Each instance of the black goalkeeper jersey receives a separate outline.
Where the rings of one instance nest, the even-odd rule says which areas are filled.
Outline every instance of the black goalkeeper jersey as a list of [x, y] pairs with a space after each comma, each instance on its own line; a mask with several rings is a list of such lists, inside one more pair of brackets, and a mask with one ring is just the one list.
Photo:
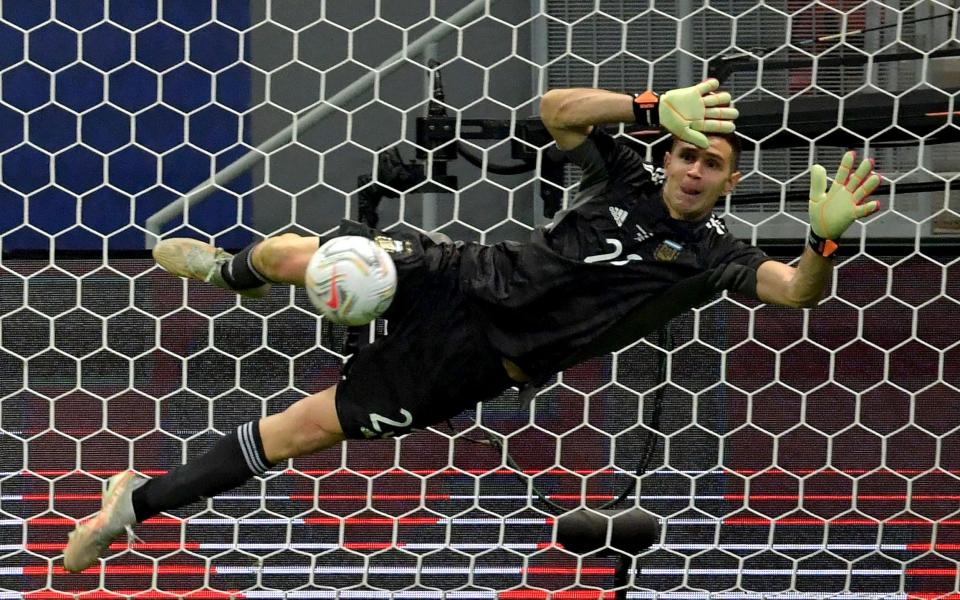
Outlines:
[[548, 226], [534, 230], [528, 243], [505, 242], [489, 246], [471, 244], [464, 247], [461, 266], [462, 287], [474, 303], [485, 324], [487, 336], [494, 347], [537, 381], [593, 356], [619, 349], [656, 329], [672, 317], [700, 305], [727, 288], [756, 298], [756, 270], [768, 257], [761, 250], [736, 240], [716, 214], [696, 223], [671, 218], [661, 196], [663, 172], [642, 160], [641, 156], [597, 127], [586, 141], [566, 155], [584, 170], [579, 191], [569, 209], [559, 213]]

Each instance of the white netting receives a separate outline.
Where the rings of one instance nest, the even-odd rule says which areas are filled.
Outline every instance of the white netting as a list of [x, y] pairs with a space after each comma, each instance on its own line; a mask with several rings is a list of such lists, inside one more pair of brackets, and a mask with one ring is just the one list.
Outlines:
[[[960, 479], [960, 279], [957, 168], [958, 11], [956, 2], [656, 1], [534, 0], [172, 1], [26, 0], [0, 3], [0, 249], [0, 338], [0, 598], [122, 597], [263, 598], [614, 598], [617, 562], [603, 553], [582, 558], [552, 546], [553, 519], [533, 487], [565, 507], [598, 507], [626, 489], [652, 438], [657, 451], [626, 506], [639, 506], [663, 519], [660, 541], [629, 565], [638, 570], [619, 598], [957, 598]], [[118, 542], [101, 569], [66, 575], [58, 559], [74, 520], [94, 512], [106, 477], [129, 467], [154, 475], [206, 449], [214, 438], [256, 415], [275, 412], [337, 380], [344, 331], [320, 321], [301, 292], [277, 287], [267, 299], [252, 301], [159, 272], [145, 252], [157, 233], [201, 237], [231, 249], [279, 231], [330, 232], [344, 215], [358, 219], [363, 190], [371, 191], [378, 153], [391, 148], [424, 166], [430, 185], [379, 202], [379, 228], [439, 230], [461, 240], [521, 239], [573, 191], [574, 172], [495, 174], [491, 164], [516, 164], [547, 146], [523, 133], [548, 87], [597, 86], [626, 91], [661, 90], [698, 81], [723, 57], [747, 53], [725, 80], [743, 114], [745, 180], [726, 209], [735, 232], [788, 259], [799, 253], [805, 229], [804, 197], [810, 160], [833, 166], [846, 144], [869, 151], [892, 184], [882, 213], [850, 228], [830, 298], [812, 312], [782, 309], [724, 296], [621, 352], [589, 361], [554, 378], [528, 410], [511, 393], [436, 428], [391, 441], [356, 442], [300, 460], [224, 496], [142, 524], [139, 543]], [[466, 150], [485, 158], [485, 170], [437, 150], [418, 158], [417, 120], [428, 110], [437, 72], [442, 76], [444, 108]], [[255, 149], [245, 170], [177, 204], [177, 200]], [[513, 469], [483, 434], [498, 435], [521, 469]], [[479, 137], [473, 119], [496, 120], [498, 136]], [[640, 146], [654, 159], [662, 148], [643, 136]], [[659, 405], [658, 432], [648, 438]]]

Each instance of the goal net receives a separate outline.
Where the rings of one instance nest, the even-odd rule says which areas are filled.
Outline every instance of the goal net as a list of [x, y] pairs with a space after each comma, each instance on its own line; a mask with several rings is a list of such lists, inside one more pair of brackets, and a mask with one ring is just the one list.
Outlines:
[[[567, 599], [956, 598], [960, 536], [960, 269], [958, 8], [955, 1], [642, 0], [140, 0], [31, 0], [0, 4], [0, 598], [346, 598]], [[138, 541], [117, 540], [101, 565], [76, 575], [63, 571], [61, 556], [69, 530], [97, 510], [105, 479], [131, 467], [152, 477], [202, 452], [224, 432], [337, 382], [348, 332], [319, 318], [301, 290], [276, 286], [266, 299], [251, 300], [164, 274], [148, 252], [160, 237], [193, 236], [232, 250], [281, 232], [329, 234], [343, 217], [375, 223], [383, 230], [438, 231], [463, 241], [522, 240], [574, 196], [578, 172], [555, 160], [536, 120], [540, 96], [551, 87], [592, 86], [629, 92], [689, 85], [719, 75], [741, 111], [743, 182], [721, 208], [733, 232], [788, 262], [803, 250], [809, 164], [835, 165], [847, 147], [871, 154], [885, 177], [882, 212], [852, 226], [842, 242], [830, 295], [812, 311], [783, 309], [724, 294], [630, 346], [555, 375], [528, 406], [511, 391], [443, 424], [393, 440], [357, 441], [286, 464], [227, 494], [151, 519], [137, 528]], [[609, 544], [583, 555], [558, 544], [555, 519], [564, 511], [601, 508], [623, 496], [612, 508], [640, 508], [659, 519], [659, 535], [653, 546], [624, 560]], [[625, 127], [620, 132], [653, 162], [662, 158], [665, 137]]]

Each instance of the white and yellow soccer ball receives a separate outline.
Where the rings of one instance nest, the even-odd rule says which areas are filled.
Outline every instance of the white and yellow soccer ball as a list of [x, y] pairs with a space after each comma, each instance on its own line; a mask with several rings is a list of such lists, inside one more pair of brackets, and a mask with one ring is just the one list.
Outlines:
[[305, 277], [305, 287], [309, 300], [320, 313], [334, 323], [353, 326], [366, 324], [383, 314], [392, 302], [397, 284], [396, 268], [389, 254], [374, 241], [360, 236], [341, 236], [324, 243], [313, 255], [308, 264]]

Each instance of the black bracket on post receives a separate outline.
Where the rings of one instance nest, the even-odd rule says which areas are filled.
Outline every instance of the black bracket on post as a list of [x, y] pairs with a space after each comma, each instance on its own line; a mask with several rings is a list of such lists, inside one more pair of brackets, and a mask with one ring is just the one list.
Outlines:
[[711, 60], [707, 66], [709, 77], [714, 77], [722, 83], [735, 73], [757, 71], [759, 60], [763, 60], [764, 71], [788, 71], [792, 69], [811, 67], [815, 61], [819, 68], [834, 66], [860, 66], [870, 63], [877, 64], [889, 62], [901, 62], [907, 60], [918, 60], [953, 57], [960, 56], [960, 48], [945, 48], [926, 54], [916, 51], [868, 55], [861, 52], [853, 52], [837, 55], [822, 55], [815, 58], [806, 54], [797, 58], [768, 60], [763, 57], [764, 49], [759, 49], [748, 52], [719, 57]]
[[[459, 188], [455, 176], [446, 176], [446, 162], [459, 157], [479, 167], [483, 165], [482, 158], [473, 154], [459, 144], [459, 140], [490, 140], [511, 139], [511, 157], [519, 162], [506, 165], [487, 163], [487, 170], [492, 173], [508, 175], [535, 171], [539, 152], [552, 142], [552, 138], [540, 119], [533, 118], [516, 121], [515, 131], [511, 134], [511, 122], [507, 120], [481, 119], [460, 119], [458, 132], [458, 118], [444, 115], [416, 118], [417, 159], [426, 160], [433, 157], [433, 180], [438, 181], [438, 175], [449, 179], [440, 182], [452, 189]], [[544, 215], [551, 218], [562, 206], [563, 167], [566, 162], [562, 152], [554, 148], [548, 148], [543, 154], [539, 176], [553, 185], [541, 186], [541, 197], [544, 202]]]

